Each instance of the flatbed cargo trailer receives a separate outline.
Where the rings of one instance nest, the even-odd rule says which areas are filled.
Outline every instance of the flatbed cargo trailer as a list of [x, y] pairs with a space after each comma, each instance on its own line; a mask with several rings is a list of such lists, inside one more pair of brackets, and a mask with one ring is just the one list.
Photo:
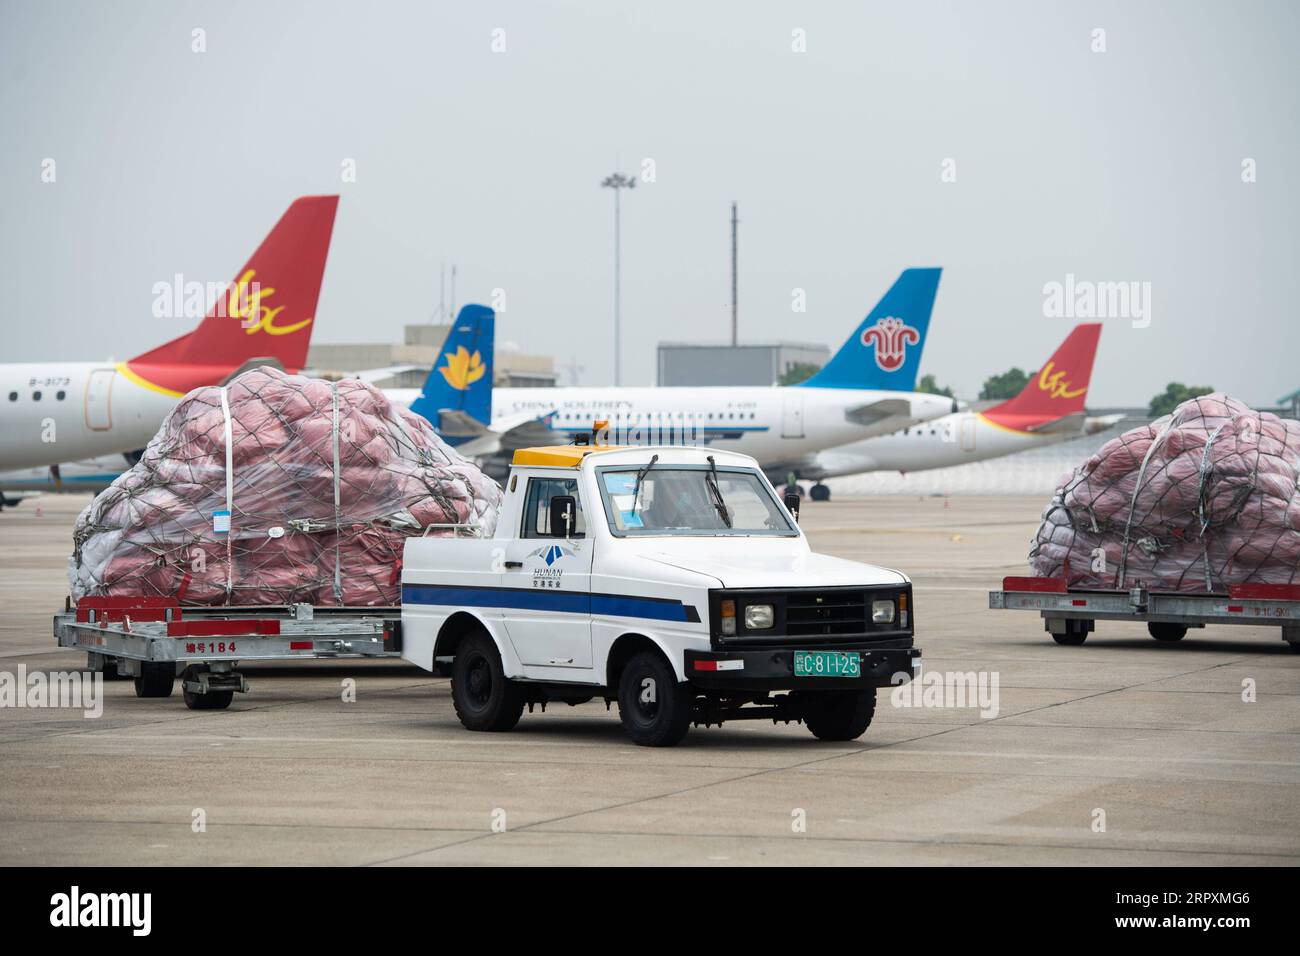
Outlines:
[[220, 709], [228, 707], [235, 692], [247, 692], [249, 683], [236, 668], [241, 661], [292, 661], [350, 658], [398, 658], [401, 652], [401, 607], [349, 607], [300, 604], [265, 606], [183, 606], [173, 597], [85, 597], [54, 616], [53, 630], [59, 646], [87, 651], [91, 670], [103, 671], [107, 678], [133, 678], [137, 697], [170, 697], [179, 674], [186, 705], [193, 709]]
[[1300, 585], [1270, 584], [1242, 584], [1229, 586], [1225, 593], [1194, 593], [1151, 590], [1141, 584], [1124, 590], [1070, 587], [1065, 577], [1027, 577], [1011, 576], [1004, 578], [1001, 589], [988, 592], [990, 609], [1038, 611], [1055, 642], [1065, 645], [1081, 645], [1099, 620], [1145, 622], [1152, 637], [1162, 641], [1180, 641], [1189, 629], [1215, 625], [1276, 625], [1293, 651], [1300, 652]]

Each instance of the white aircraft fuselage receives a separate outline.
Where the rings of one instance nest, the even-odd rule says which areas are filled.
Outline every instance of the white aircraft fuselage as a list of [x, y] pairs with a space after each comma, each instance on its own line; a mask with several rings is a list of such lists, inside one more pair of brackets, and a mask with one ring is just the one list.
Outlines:
[[607, 421], [612, 432], [610, 441], [640, 444], [701, 444], [749, 455], [770, 468], [824, 449], [938, 417], [953, 410], [950, 398], [923, 393], [833, 388], [716, 386], [704, 387], [504, 388], [493, 391], [493, 420], [531, 412], [545, 417], [559, 441], [566, 442], [575, 434], [589, 431], [597, 420]]
[[124, 367], [110, 362], [64, 362], [0, 365], [0, 469], [40, 467], [144, 447], [179, 398], [135, 378]]
[[1072, 427], [1042, 432], [1029, 432], [1000, 425], [976, 411], [961, 411], [892, 433], [819, 452], [798, 470], [801, 478], [820, 479], [877, 471], [913, 472], [953, 466], [995, 458], [1066, 441], [1112, 427], [1122, 417], [1117, 415], [1083, 419]]

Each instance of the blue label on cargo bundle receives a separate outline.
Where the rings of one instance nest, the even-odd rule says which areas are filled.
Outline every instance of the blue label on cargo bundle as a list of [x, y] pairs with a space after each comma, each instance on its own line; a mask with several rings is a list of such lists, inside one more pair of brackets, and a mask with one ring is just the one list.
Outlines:
[[213, 527], [214, 533], [229, 533], [231, 513], [229, 510], [221, 510], [213, 512]]

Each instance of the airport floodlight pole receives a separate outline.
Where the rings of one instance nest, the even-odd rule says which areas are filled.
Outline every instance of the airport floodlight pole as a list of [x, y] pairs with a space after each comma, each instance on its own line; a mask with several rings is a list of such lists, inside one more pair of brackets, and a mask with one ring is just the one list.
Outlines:
[[731, 343], [733, 348], [738, 345], [738, 242], [737, 238], [738, 228], [738, 215], [737, 202], [733, 201], [732, 206], [731, 229]]
[[613, 173], [605, 178], [600, 185], [604, 188], [613, 188], [615, 201], [614, 239], [614, 385], [621, 385], [621, 305], [620, 286], [621, 282], [620, 271], [620, 193], [623, 188], [631, 189], [635, 187], [635, 178], [618, 173]]

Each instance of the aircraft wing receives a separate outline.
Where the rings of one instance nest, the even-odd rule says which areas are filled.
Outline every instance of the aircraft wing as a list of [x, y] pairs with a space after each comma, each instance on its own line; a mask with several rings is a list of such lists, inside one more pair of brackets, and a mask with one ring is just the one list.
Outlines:
[[1026, 430], [1034, 434], [1054, 435], [1061, 434], [1083, 434], [1083, 428], [1085, 417], [1084, 412], [1075, 412], [1028, 426]]
[[448, 409], [439, 411], [439, 433], [445, 437], [462, 439], [455, 447], [458, 452], [467, 457], [483, 457], [548, 442], [554, 437], [541, 419], [545, 417], [533, 411], [517, 413], [492, 420], [491, 426], [485, 426], [466, 412]]
[[1090, 435], [1105, 431], [1122, 421], [1126, 416], [1122, 414], [1113, 414], [1103, 416], [1089, 417], [1085, 419], [1083, 429], [1084, 433]]
[[845, 410], [845, 416], [848, 421], [865, 426], [874, 425], [893, 417], [911, 418], [911, 404], [905, 399], [882, 399], [877, 401], [851, 407]]
[[424, 366], [412, 365], [398, 365], [381, 368], [367, 369], [345, 374], [344, 378], [356, 379], [368, 383], [385, 380], [409, 371], [423, 370]]

